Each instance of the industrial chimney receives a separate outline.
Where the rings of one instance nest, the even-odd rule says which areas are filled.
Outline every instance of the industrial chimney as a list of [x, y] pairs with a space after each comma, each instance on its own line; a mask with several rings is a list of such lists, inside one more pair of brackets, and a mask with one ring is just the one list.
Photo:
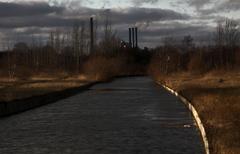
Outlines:
[[135, 34], [136, 46], [134, 47], [138, 48], [138, 29], [139, 28], [135, 27]]
[[129, 47], [132, 47], [132, 32], [130, 27], [129, 30]]
[[135, 31], [133, 27], [132, 30], [132, 45], [133, 43], [132, 47], [135, 48]]
[[93, 23], [93, 17], [91, 17], [90, 20], [90, 52], [92, 53], [94, 49], [94, 36]]
[[129, 28], [129, 46], [132, 48], [138, 48], [138, 28], [136, 27], [132, 27], [134, 28]]

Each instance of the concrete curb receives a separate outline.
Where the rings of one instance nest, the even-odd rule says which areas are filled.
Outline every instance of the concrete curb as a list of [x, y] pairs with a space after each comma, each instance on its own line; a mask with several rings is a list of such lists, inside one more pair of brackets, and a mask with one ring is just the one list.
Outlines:
[[198, 127], [201, 134], [202, 139], [204, 143], [205, 151], [206, 154], [210, 154], [209, 147], [209, 143], [207, 138], [205, 129], [201, 120], [197, 111], [193, 105], [192, 105], [190, 101], [189, 101], [184, 97], [169, 87], [165, 85], [163, 85], [159, 82], [157, 82], [157, 83], [176, 96], [181, 99], [181, 100], [188, 108], [191, 112], [196, 122]]

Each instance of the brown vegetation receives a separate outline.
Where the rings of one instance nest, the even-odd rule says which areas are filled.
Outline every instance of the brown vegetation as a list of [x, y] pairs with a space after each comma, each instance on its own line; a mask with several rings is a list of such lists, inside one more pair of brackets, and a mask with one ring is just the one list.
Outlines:
[[18, 100], [31, 97], [33, 96], [37, 96], [47, 94], [52, 92], [61, 91], [67, 89], [79, 87], [83, 85], [87, 84], [87, 82], [75, 79], [76, 80], [45, 80], [45, 81], [41, 79], [39, 82], [39, 80], [31, 81], [26, 82], [26, 81], [5, 82], [1, 82], [0, 84], [4, 86], [0, 88], [0, 102], [9, 102], [14, 100]]
[[129, 47], [126, 43], [121, 41], [113, 31], [107, 14], [105, 23], [104, 36], [101, 40], [97, 40], [96, 36], [97, 30], [97, 25], [94, 26], [90, 33], [84, 21], [80, 24], [76, 22], [71, 31], [62, 31], [58, 29], [54, 31], [49, 32], [49, 39], [46, 45], [41, 42], [37, 42], [33, 39], [31, 44], [29, 45], [23, 42], [16, 43], [12, 49], [9, 45], [7, 50], [0, 53], [0, 91], [1, 89], [0, 101], [6, 101], [38, 95], [49, 92], [71, 88], [83, 82], [91, 82], [107, 80], [115, 76], [130, 75], [137, 75], [142, 74], [145, 70], [146, 59], [151, 55], [142, 54], [144, 53], [138, 49]]
[[216, 42], [215, 46], [203, 47], [193, 47], [188, 48], [186, 53], [186, 47], [182, 47], [185, 51], [179, 50], [182, 48], [175, 48], [175, 50], [164, 50], [164, 48], [157, 48], [149, 66], [149, 74], [153, 76], [156, 80], [161, 82], [176, 90], [177, 91], [191, 102], [197, 109], [205, 127], [210, 146], [210, 152], [214, 154], [236, 154], [240, 153], [240, 104], [240, 65], [239, 53], [240, 49], [237, 44], [239, 40], [239, 33], [236, 23], [228, 19], [225, 24], [218, 24], [215, 42]]
[[216, 154], [238, 154], [240, 151], [240, 135], [239, 131], [240, 127], [240, 111], [240, 106], [239, 102], [240, 98], [240, 73], [237, 71], [212, 71], [205, 74], [194, 74], [189, 72], [185, 72], [173, 73], [166, 76], [159, 75], [155, 80], [161, 81], [165, 84], [174, 89], [189, 100], [195, 107], [197, 109], [200, 116], [206, 129], [207, 136], [210, 144], [210, 152]]

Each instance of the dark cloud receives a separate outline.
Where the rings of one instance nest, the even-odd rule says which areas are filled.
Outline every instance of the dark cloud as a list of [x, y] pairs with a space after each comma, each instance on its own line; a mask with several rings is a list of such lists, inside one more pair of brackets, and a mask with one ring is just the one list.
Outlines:
[[63, 8], [61, 7], [49, 6], [49, 4], [48, 3], [40, 2], [22, 3], [14, 3], [0, 2], [0, 17], [11, 17], [28, 16], [41, 15], [45, 14], [56, 13], [63, 11]]
[[[99, 22], [100, 26], [104, 23], [104, 15], [108, 14], [110, 17], [113, 24], [130, 24], [130, 25], [138, 23], [147, 23], [155, 21], [178, 20], [184, 20], [189, 19], [189, 15], [179, 13], [171, 10], [144, 8], [130, 8], [119, 10], [115, 9], [107, 11], [103, 9], [93, 9], [81, 7], [79, 10], [75, 11], [64, 9], [65, 10], [58, 14], [48, 14], [44, 13], [40, 14], [35, 13], [31, 10], [28, 10], [31, 16], [17, 16], [12, 16], [8, 15], [1, 18], [0, 28], [6, 28], [29, 27], [36, 26], [41, 27], [58, 27], [56, 26], [62, 27], [67, 26], [65, 27], [71, 26], [78, 20], [88, 21], [89, 17], [93, 15], [101, 17]], [[25, 8], [25, 6], [22, 7]], [[46, 12], [48, 11], [43, 11]]]
[[[217, 2], [219, 1], [213, 0], [188, 0], [186, 1], [180, 1], [177, 3], [185, 3], [192, 7], [196, 8], [197, 12], [201, 14], [202, 15], [207, 15], [221, 13], [225, 13], [234, 11], [238, 11], [240, 7], [240, 1], [238, 0], [228, 0]], [[208, 6], [208, 9], [204, 8], [204, 6]], [[209, 8], [210, 4], [212, 6]]]
[[134, 5], [139, 6], [140, 6], [144, 3], [151, 3], [152, 4], [157, 2], [160, 0], [130, 0], [132, 1]]
[[187, 1], [188, 5], [193, 6], [198, 9], [202, 8], [202, 7], [211, 2], [211, 0], [187, 0], [186, 3]]
[[107, 9], [109, 10], [103, 9], [93, 9], [82, 7], [76, 11], [76, 10], [68, 12], [65, 12], [65, 16], [69, 16], [72, 17], [77, 16], [88, 17], [92, 15], [99, 16], [103, 17], [107, 15], [111, 18], [113, 24], [120, 24], [118, 23], [127, 24], [134, 24], [138, 22], [148, 22], [157, 21], [162, 20], [160, 21], [171, 20], [186, 20], [190, 18], [190, 16], [186, 14], [179, 13], [172, 10], [163, 9], [157, 8], [147, 8], [135, 7], [120, 9]]
[[144, 36], [151, 37], [160, 37], [158, 36], [164, 37], [169, 36], [173, 36], [178, 37], [176, 36], [182, 37], [186, 35], [191, 35], [196, 36], [196, 35], [208, 33], [213, 31], [213, 29], [214, 28], [203, 25], [192, 25], [192, 23], [185, 23], [179, 22], [172, 21], [168, 22], [156, 23], [147, 29], [145, 29], [141, 30], [141, 34]]
[[19, 17], [3, 18], [1, 19], [0, 26], [2, 28], [10, 28], [27, 27], [34, 27], [32, 26], [39, 27], [65, 27], [71, 26], [76, 22], [84, 19], [67, 19], [55, 16], [31, 16], [29, 17]]
[[112, 11], [112, 18], [113, 22], [118, 23], [125, 23], [134, 24], [138, 22], [150, 22], [157, 21], [176, 20], [185, 20], [190, 18], [190, 16], [183, 14], [171, 10], [152, 8], [127, 8], [129, 9], [125, 9], [116, 11]]
[[[197, 18], [193, 16], [172, 10], [157, 8], [130, 7], [122, 9], [118, 8], [109, 10], [103, 9], [94, 9], [81, 6], [81, 3], [77, 0], [67, 1], [59, 3], [55, 0], [48, 4], [46, 3], [0, 3], [0, 15], [1, 19], [0, 26], [0, 30], [3, 35], [15, 38], [19, 35], [20, 40], [31, 40], [31, 36], [41, 36], [47, 39], [49, 31], [59, 28], [62, 30], [71, 30], [74, 23], [83, 21], [88, 22], [90, 16], [94, 16], [98, 19], [99, 29], [102, 28], [104, 24], [105, 15], [107, 14], [111, 19], [113, 26], [118, 32], [117, 34], [123, 39], [128, 40], [128, 27], [135, 25], [139, 27], [139, 38], [140, 44], [153, 46], [160, 43], [162, 37], [171, 36], [178, 38], [180, 40], [186, 35], [192, 35], [198, 41], [200, 37], [205, 39], [207, 35], [213, 31], [211, 27], [207, 26], [208, 19], [214, 20], [218, 18], [213, 13], [211, 16], [207, 15], [207, 9], [205, 16], [203, 10], [205, 5], [207, 5], [212, 0], [205, 0], [201, 1], [195, 0], [187, 0], [188, 4], [197, 8], [199, 12], [202, 11], [202, 14]], [[129, 2], [140, 5], [144, 3], [155, 3], [159, 0], [133, 0]], [[99, 38], [103, 33], [99, 31]], [[227, 8], [231, 6], [223, 5]], [[214, 9], [209, 9], [209, 13]], [[234, 2], [237, 0], [228, 0]], [[202, 23], [198, 21], [205, 21]], [[190, 22], [195, 21], [196, 23]]]
[[215, 10], [218, 12], [223, 11], [228, 12], [232, 11], [236, 11], [239, 10], [240, 6], [240, 1], [238, 0], [228, 0], [222, 3], [218, 6], [217, 6]]

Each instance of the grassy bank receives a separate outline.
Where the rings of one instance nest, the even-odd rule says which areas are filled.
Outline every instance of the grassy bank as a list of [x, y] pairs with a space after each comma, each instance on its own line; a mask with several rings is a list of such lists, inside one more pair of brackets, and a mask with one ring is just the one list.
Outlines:
[[35, 80], [21, 81], [17, 81], [5, 82], [1, 81], [0, 83], [2, 86], [0, 89], [0, 102], [9, 102], [11, 101], [23, 99], [34, 96], [42, 95], [53, 92], [61, 91], [67, 89], [79, 87], [83, 85], [85, 85], [90, 82], [88, 81], [75, 79], [69, 80], [62, 80], [58, 79], [54, 80], [47, 80], [41, 79], [43, 80]]
[[240, 75], [239, 71], [213, 71], [203, 74], [197, 74], [184, 72], [178, 73], [174, 73], [166, 75], [157, 75], [155, 74], [154, 78], [159, 81], [165, 84], [174, 89], [189, 100], [194, 105], [198, 112], [204, 124], [209, 142], [210, 146], [210, 152], [214, 154], [236, 154], [240, 153], [240, 103]]
[[145, 68], [138, 57], [139, 51], [123, 51], [110, 54], [101, 53], [89, 55], [81, 64], [77, 67], [78, 69], [74, 71], [66, 71], [58, 69], [53, 69], [52, 71], [45, 69], [40, 70], [34, 73], [32, 72], [31, 68], [25, 68], [25, 72], [20, 72], [18, 76], [17, 75], [13, 78], [9, 78], [5, 75], [8, 73], [4, 72], [5, 76], [0, 74], [0, 102], [7, 102], [16, 100], [23, 99], [34, 96], [37, 96], [73, 88], [80, 87], [89, 83], [109, 80], [116, 76], [133, 75], [137, 75], [145, 73]]

